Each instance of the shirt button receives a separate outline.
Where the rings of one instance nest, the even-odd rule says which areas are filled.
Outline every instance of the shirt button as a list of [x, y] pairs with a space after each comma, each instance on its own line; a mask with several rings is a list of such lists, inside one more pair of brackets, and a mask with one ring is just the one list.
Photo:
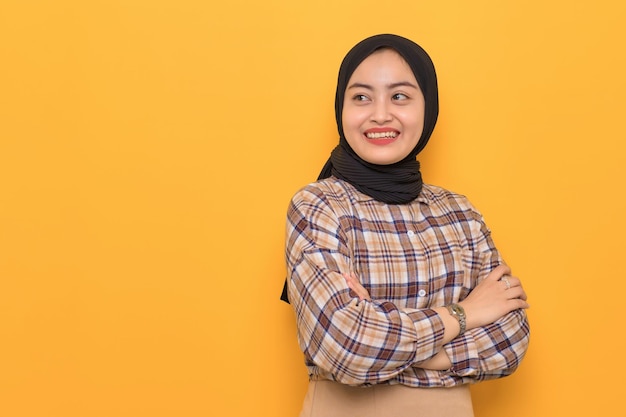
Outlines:
[[414, 236], [414, 232], [411, 230], [410, 229], [407, 233], [408, 236], [410, 237]]
[[426, 295], [426, 291], [424, 289], [420, 289], [422, 290], [419, 290], [418, 294], [420, 297], [424, 297]]

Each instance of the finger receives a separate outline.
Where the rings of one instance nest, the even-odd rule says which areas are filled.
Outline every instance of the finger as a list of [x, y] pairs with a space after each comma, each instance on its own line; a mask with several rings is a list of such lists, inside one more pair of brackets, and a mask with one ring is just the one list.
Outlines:
[[354, 274], [342, 273], [345, 279], [348, 286], [356, 295], [360, 300], [370, 300], [369, 294], [365, 288], [359, 282]]
[[489, 274], [486, 279], [489, 280], [496, 281], [500, 280], [503, 275], [509, 275], [511, 272], [510, 268], [506, 265], [502, 264], [492, 270]]
[[346, 283], [350, 289], [355, 290], [353, 291], [358, 292], [359, 286], [360, 284], [349, 277], [346, 277]]
[[522, 288], [518, 286], [507, 291], [507, 296], [511, 299], [520, 299], [525, 301], [527, 300], [527, 296], [525, 292]]
[[357, 276], [353, 273], [342, 273], [342, 276], [347, 280], [356, 281], [354, 282], [359, 282]]
[[361, 294], [359, 293], [359, 289], [355, 287], [355, 285], [351, 282], [347, 280], [347, 284], [349, 289], [350, 289], [350, 293], [351, 297], [357, 296], [361, 301], [363, 299]]
[[512, 288], [513, 287], [521, 286], [521, 282], [517, 277], [511, 276], [507, 276], [507, 278]]
[[504, 275], [500, 278], [499, 282], [504, 286], [505, 291], [510, 289], [512, 286], [511, 282], [509, 281], [509, 277], [508, 275]]
[[510, 300], [513, 301], [515, 304], [515, 309], [526, 309], [530, 308], [530, 305], [524, 300], [520, 299], [516, 299], [514, 300]]
[[370, 300], [369, 296], [365, 293], [365, 294], [355, 289], [355, 290], [352, 291], [356, 294], [360, 301], [366, 300]]

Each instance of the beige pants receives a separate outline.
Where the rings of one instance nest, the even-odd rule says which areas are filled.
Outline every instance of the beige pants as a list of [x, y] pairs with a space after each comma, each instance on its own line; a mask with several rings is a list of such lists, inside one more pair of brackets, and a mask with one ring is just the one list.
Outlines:
[[318, 381], [310, 381], [300, 417], [473, 417], [473, 412], [469, 386], [465, 385], [451, 388], [413, 388], [401, 385], [381, 385], [364, 388], [347, 386], [336, 382], [322, 380]]

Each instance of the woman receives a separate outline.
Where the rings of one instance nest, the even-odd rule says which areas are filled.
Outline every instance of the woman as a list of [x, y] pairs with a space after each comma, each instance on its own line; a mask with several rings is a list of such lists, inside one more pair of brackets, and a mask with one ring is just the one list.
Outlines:
[[296, 316], [299, 341], [311, 379], [300, 417], [367, 416], [451, 416], [460, 417], [473, 415], [468, 383], [510, 375], [519, 365], [528, 347], [529, 329], [524, 309], [529, 307], [519, 278], [513, 277], [496, 249], [481, 215], [465, 197], [423, 182], [416, 157], [429, 140], [438, 116], [438, 96], [435, 69], [427, 53], [413, 41], [394, 35], [377, 35], [361, 41], [344, 58], [339, 73], [335, 106], [340, 140], [316, 182], [305, 187], [294, 196], [288, 209], [286, 252], [288, 278], [283, 299], [292, 303]]

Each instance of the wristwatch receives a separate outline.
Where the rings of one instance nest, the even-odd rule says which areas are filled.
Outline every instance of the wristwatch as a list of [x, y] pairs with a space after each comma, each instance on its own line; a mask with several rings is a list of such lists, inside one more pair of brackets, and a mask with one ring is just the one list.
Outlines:
[[458, 320], [460, 326], [460, 330], [459, 335], [461, 335], [465, 332], [466, 328], [466, 317], [464, 309], [458, 304], [454, 303], [446, 306], [446, 307], [449, 312], [452, 316]]

